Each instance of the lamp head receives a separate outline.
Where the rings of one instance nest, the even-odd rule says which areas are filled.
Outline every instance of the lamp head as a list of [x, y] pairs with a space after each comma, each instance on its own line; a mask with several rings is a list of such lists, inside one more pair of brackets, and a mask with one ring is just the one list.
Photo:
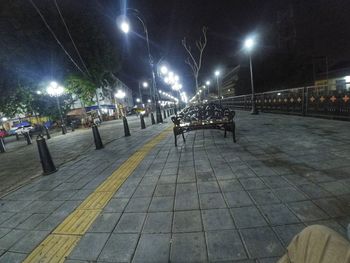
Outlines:
[[123, 32], [126, 34], [130, 31], [130, 24], [125, 20], [120, 23], [120, 28], [122, 31]]
[[244, 43], [244, 47], [247, 51], [251, 51], [253, 48], [255, 44], [255, 42], [253, 38], [251, 37], [250, 37], [246, 39]]
[[168, 70], [166, 66], [163, 65], [163, 67], [162, 65], [160, 70], [162, 74], [167, 74]]

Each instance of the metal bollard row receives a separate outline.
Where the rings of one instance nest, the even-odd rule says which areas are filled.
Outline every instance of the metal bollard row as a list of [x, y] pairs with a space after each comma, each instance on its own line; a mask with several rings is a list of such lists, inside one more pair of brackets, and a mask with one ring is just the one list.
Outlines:
[[130, 136], [131, 136], [127, 120], [125, 116], [123, 118], [124, 131], [125, 137]]
[[153, 126], [155, 124], [155, 120], [154, 115], [155, 114], [151, 113], [151, 122]]
[[140, 117], [141, 127], [141, 129], [146, 129], [145, 120], [144, 122], [144, 117], [141, 113]]

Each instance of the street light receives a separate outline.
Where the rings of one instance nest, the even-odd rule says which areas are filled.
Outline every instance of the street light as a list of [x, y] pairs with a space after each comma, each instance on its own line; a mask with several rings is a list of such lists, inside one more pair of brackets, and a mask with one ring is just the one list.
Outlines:
[[251, 55], [252, 51], [255, 45], [255, 42], [253, 38], [251, 37], [250, 37], [245, 40], [244, 45], [245, 50], [249, 53], [250, 72], [251, 82], [251, 101], [252, 105], [251, 114], [258, 114], [258, 112], [256, 109], [255, 100], [255, 96], [253, 78], [252, 62]]
[[119, 99], [123, 99], [126, 95], [126, 93], [124, 91], [120, 90], [119, 89], [115, 95], [115, 97]]
[[166, 66], [161, 66], [161, 70], [160, 68], [161, 73], [165, 75], [166, 73], [167, 75], [168, 70]]
[[120, 24], [120, 28], [124, 33], [128, 33], [130, 29], [130, 26], [128, 22], [126, 21], [122, 21]]
[[136, 100], [137, 103], [140, 103], [141, 101], [140, 97], [139, 99], [138, 97]]
[[218, 98], [220, 99], [219, 85], [219, 81], [220, 71], [218, 70], [217, 69], [214, 73], [216, 77], [217, 84], [217, 88]]
[[59, 96], [60, 96], [64, 93], [64, 89], [62, 86], [58, 85], [58, 83], [54, 81], [52, 81], [47, 88], [47, 93], [52, 97], [56, 97], [57, 105], [58, 108], [61, 121], [62, 134], [64, 134], [66, 133], [66, 129], [64, 123], [62, 114], [59, 100]]
[[[156, 115], [157, 123], [159, 123], [163, 122], [163, 119], [161, 113], [160, 107], [158, 101], [158, 96], [156, 82], [156, 77], [153, 58], [150, 51], [150, 47], [149, 40], [148, 31], [145, 23], [141, 16], [140, 12], [138, 10], [130, 8], [125, 9], [128, 13], [132, 14], [139, 20], [143, 27], [146, 40], [148, 54], [150, 67], [151, 67], [152, 77], [152, 84], [154, 100], [156, 105]], [[126, 16], [120, 21], [119, 26], [123, 33], [128, 33], [130, 29], [130, 25]]]
[[[143, 102], [141, 88], [141, 82], [139, 82], [139, 94], [141, 102]], [[142, 87], [147, 88], [148, 86], [148, 82], [144, 81], [142, 83]], [[150, 92], [150, 97], [151, 95], [151, 90]]]

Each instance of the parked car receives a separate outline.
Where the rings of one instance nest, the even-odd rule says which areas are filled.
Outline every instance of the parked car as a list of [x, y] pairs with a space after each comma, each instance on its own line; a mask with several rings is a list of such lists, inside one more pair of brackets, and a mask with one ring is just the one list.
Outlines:
[[7, 134], [6, 130], [2, 129], [0, 131], [0, 138], [4, 138], [4, 137], [8, 136], [8, 132]]
[[44, 131], [44, 127], [41, 125], [35, 124], [33, 128], [33, 130], [32, 128], [29, 132], [29, 134], [31, 137], [35, 135], [39, 135], [43, 133]]
[[17, 129], [15, 131], [16, 134], [19, 135], [23, 135], [25, 133], [30, 133], [30, 131], [34, 128], [30, 125], [25, 125], [27, 126], [21, 126], [17, 127]]

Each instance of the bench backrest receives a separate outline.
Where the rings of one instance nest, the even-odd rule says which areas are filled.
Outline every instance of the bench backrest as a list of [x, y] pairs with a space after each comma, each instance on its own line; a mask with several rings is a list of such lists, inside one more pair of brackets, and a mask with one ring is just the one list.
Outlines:
[[220, 104], [210, 103], [207, 104], [203, 104], [191, 106], [184, 108], [181, 112], [177, 117], [171, 117], [172, 120], [175, 125], [180, 125], [180, 123], [187, 123], [207, 121], [226, 121], [231, 122], [235, 115], [235, 111], [222, 107]]

